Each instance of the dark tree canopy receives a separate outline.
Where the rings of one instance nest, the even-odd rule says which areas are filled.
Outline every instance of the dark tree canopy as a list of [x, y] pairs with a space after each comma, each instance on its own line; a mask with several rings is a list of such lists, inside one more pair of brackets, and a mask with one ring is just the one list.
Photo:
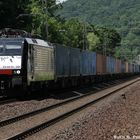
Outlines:
[[83, 49], [88, 49], [92, 51], [96, 51], [102, 53], [104, 52], [104, 47], [106, 47], [106, 54], [110, 54], [113, 55], [114, 53], [114, 48], [119, 44], [120, 44], [121, 39], [119, 35], [115, 30], [103, 27], [97, 27], [93, 25], [88, 24], [79, 20], [75, 18], [68, 20], [63, 19], [56, 15], [56, 11], [58, 11], [58, 9], [62, 9], [62, 5], [60, 4], [56, 4], [56, 0], [1, 0], [0, 5], [0, 17], [1, 21], [0, 24], [0, 28], [8, 28], [6, 27], [21, 29], [25, 30], [34, 34], [38, 34], [49, 41], [55, 43], [63, 44], [67, 46], [75, 47]]
[[27, 22], [25, 22], [19, 19], [18, 18], [19, 15], [25, 13], [26, 6], [28, 2], [28, 0], [1, 0], [0, 5], [0, 20], [1, 18], [0, 22], [1, 20], [0, 24], [0, 28], [9, 27], [16, 28], [20, 26], [21, 26]]

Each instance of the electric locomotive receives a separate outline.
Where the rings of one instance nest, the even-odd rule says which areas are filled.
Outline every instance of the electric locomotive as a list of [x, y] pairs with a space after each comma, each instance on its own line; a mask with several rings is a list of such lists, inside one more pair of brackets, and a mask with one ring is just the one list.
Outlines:
[[36, 44], [41, 46], [48, 46], [47, 42], [44, 41], [39, 39], [33, 39], [30, 34], [24, 31], [20, 30], [10, 29], [7, 28], [0, 31], [0, 33], [1, 38], [0, 39], [0, 94], [3, 94], [11, 92], [11, 90], [18, 91], [18, 89], [25, 92], [25, 91], [29, 89], [27, 88], [30, 83], [27, 81], [30, 79], [34, 80], [33, 79], [33, 65], [34, 67], [33, 60], [33, 51], [32, 44]]

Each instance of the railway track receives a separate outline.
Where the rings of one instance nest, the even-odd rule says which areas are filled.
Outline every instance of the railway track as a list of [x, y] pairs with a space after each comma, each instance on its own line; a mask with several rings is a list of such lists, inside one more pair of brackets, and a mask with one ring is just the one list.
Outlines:
[[[103, 90], [105, 91], [100, 91], [95, 94], [91, 93], [70, 99], [61, 103], [45, 108], [22, 115], [17, 117], [0, 122], [0, 131], [2, 131], [2, 129], [7, 130], [8, 128], [9, 132], [10, 133], [5, 136], [6, 135], [0, 135], [0, 139], [14, 140], [17, 139], [23, 139], [30, 136], [31, 135], [48, 127], [58, 122], [75, 113], [80, 111], [80, 110], [84, 109], [89, 106], [96, 103], [109, 96], [127, 87], [128, 86], [133, 84], [140, 80], [138, 77], [137, 79], [124, 83], [108, 89]], [[22, 125], [25, 121], [27, 125], [28, 123], [28, 126], [24, 126], [18, 130], [14, 130], [15, 132], [12, 131], [12, 128], [16, 128], [16, 126]], [[104, 85], [109, 86], [108, 84], [104, 83]], [[38, 118], [40, 118], [41, 121], [38, 121]], [[113, 83], [114, 84], [116, 84], [117, 81]], [[60, 112], [58, 113], [54, 114], [56, 113], [54, 112]], [[29, 122], [32, 120], [33, 120], [33, 122]], [[119, 81], [118, 81], [119, 83], [121, 82]]]
[[[8, 97], [7, 96], [0, 96], [0, 105], [4, 105], [5, 104], [11, 103], [18, 100], [16, 98]], [[107, 83], [102, 83], [102, 87], [100, 87], [98, 84], [97, 85], [95, 85], [94, 89], [96, 89], [96, 90], [100, 90], [105, 87], [104, 86], [111, 86], [111, 85], [114, 85], [114, 83], [110, 82], [108, 84]], [[126, 79], [120, 81], [118, 80], [118, 81], [116, 80], [117, 83], [119, 81], [119, 83], [125, 81]], [[60, 92], [60, 91], [57, 91]], [[116, 84], [116, 83], [115, 84]]]
[[[16, 117], [11, 118], [6, 120], [0, 121], [0, 128], [4, 126], [8, 125], [17, 121], [24, 119], [28, 117], [30, 117], [37, 114], [41, 113], [45, 111], [48, 111], [55, 108], [67, 103], [77, 100], [81, 98], [83, 98], [92, 94], [93, 94], [94, 93], [89, 93], [89, 94], [82, 95], [82, 94], [76, 96], [68, 99], [69, 100], [65, 100], [60, 103], [55, 104], [48, 107], [47, 107], [33, 111], [22, 115], [20, 115]], [[99, 86], [98, 84], [93, 87], [92, 86], [92, 91], [93, 89], [95, 94], [97, 92], [99, 91], [115, 85], [117, 84], [124, 83], [122, 82], [126, 81], [126, 79], [122, 79], [124, 80], [119, 81], [121, 80], [117, 80], [114, 82], [103, 83]], [[6, 96], [5, 100], [2, 101], [1, 104], [4, 103], [16, 100], [17, 99], [9, 99], [9, 101], [7, 97]], [[75, 93], [79, 94], [79, 92], [72, 91]], [[55, 96], [57, 95], [52, 95]]]

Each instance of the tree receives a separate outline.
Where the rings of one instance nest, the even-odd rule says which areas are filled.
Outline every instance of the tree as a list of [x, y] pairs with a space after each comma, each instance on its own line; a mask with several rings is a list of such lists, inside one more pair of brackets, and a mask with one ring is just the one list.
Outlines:
[[1, 0], [0, 5], [0, 20], [1, 18], [0, 27], [3, 28], [7, 27], [14, 28], [20, 28], [26, 25], [26, 24], [27, 23], [22, 20], [18, 19], [18, 16], [23, 13], [25, 12], [26, 7], [28, 3], [28, 0]]
[[120, 45], [121, 41], [121, 37], [120, 36], [117, 32], [116, 30], [110, 29], [103, 27], [97, 27], [96, 30], [97, 35], [99, 36], [101, 42], [101, 46], [99, 46], [103, 48], [99, 50], [103, 51], [101, 52], [104, 53], [106, 55], [113, 55], [116, 47]]
[[76, 19], [66, 20], [68, 21], [63, 21], [63, 20], [60, 22], [54, 18], [49, 18], [49, 40], [52, 42], [62, 44], [66, 46], [68, 46], [80, 48], [82, 49], [83, 45], [83, 24]]
[[47, 28], [51, 26], [48, 24], [52, 24], [54, 21], [56, 24], [57, 20], [57, 17], [55, 17], [54, 12], [59, 8], [61, 8], [60, 4], [56, 4], [56, 0], [39, 0], [41, 1], [35, 0], [29, 0], [30, 2], [28, 6], [27, 7], [29, 14], [32, 15], [32, 25], [30, 25], [33, 33], [39, 34], [43, 36], [45, 39], [47, 36], [47, 39], [51, 37], [48, 36], [48, 30], [50, 34], [51, 29]]
[[64, 40], [65, 44], [69, 46], [83, 49], [83, 24], [76, 19], [73, 19], [69, 20], [65, 21], [65, 22], [63, 27], [66, 32], [65, 31], [65, 36], [66, 36]]
[[91, 32], [87, 34], [87, 38], [89, 47], [89, 50], [93, 51], [97, 51], [98, 50], [98, 46], [99, 46], [101, 42], [100, 43], [100, 38], [96, 35], [94, 35], [96, 34], [92, 32], [91, 34]]

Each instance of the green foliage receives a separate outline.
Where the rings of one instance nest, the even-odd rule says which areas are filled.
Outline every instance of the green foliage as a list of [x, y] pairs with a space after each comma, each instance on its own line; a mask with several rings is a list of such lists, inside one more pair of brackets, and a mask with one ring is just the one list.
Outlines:
[[93, 33], [89, 33], [87, 34], [87, 38], [89, 46], [89, 50], [93, 51], [97, 51], [98, 47], [101, 42], [100, 43], [100, 38], [96, 35], [95, 35], [94, 31]]
[[[113, 28], [117, 30], [121, 36], [122, 40], [121, 45], [122, 43], [122, 47], [127, 45], [127, 49], [124, 50], [131, 52], [130, 47], [128, 46], [134, 47], [133, 49], [135, 50], [135, 46], [140, 47], [140, 38], [139, 40], [140, 32], [140, 1], [138, 0], [85, 0], [69, 0], [63, 4], [63, 9], [57, 13], [61, 15], [61, 17], [65, 18], [66, 19], [75, 18], [82, 19], [91, 24], [97, 25], [101, 27]], [[116, 52], [118, 54], [117, 49]], [[107, 42], [109, 41], [110, 42], [108, 39]]]
[[31, 27], [30, 28], [32, 33], [44, 35], [43, 36], [45, 35], [43, 34], [42, 33], [45, 28], [46, 23], [47, 25], [47, 15], [45, 11], [44, 13], [44, 3], [42, 6], [42, 3], [40, 1], [36, 0], [30, 0], [30, 2], [27, 6], [27, 10], [29, 11], [29, 17], [31, 14], [32, 20], [32, 24], [30, 24]]
[[116, 30], [105, 28], [102, 27], [102, 28], [97, 27], [97, 30], [96, 30], [99, 37], [100, 37], [102, 50], [104, 54], [111, 55], [115, 54], [114, 53], [115, 47], [120, 46], [121, 39], [120, 35], [116, 32]]
[[68, 20], [64, 23], [63, 27], [65, 31], [65, 37], [64, 41], [65, 45], [73, 47], [81, 48], [82, 50], [83, 44], [82, 46], [83, 42], [83, 24], [81, 23], [76, 19], [70, 19], [72, 20]]
[[49, 21], [49, 40], [54, 43], [57, 43], [62, 44], [66, 46], [68, 46], [80, 48], [82, 49], [83, 47], [83, 24], [76, 19], [66, 20], [68, 21], [58, 22], [56, 19], [52, 18]]

